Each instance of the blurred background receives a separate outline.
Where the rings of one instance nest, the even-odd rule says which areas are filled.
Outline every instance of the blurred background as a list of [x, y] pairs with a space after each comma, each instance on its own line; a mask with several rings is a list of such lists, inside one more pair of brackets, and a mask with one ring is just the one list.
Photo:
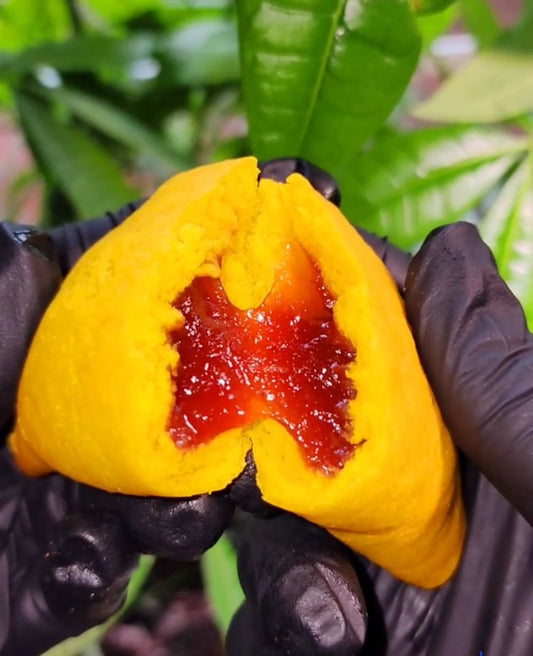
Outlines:
[[[152, 192], [168, 176], [196, 165], [250, 153], [246, 115], [241, 90], [237, 13], [233, 0], [0, 0], [0, 219], [49, 226], [99, 215]], [[413, 247], [434, 224], [465, 217], [474, 220], [494, 205], [502, 208], [499, 232], [492, 231], [499, 261], [525, 281], [533, 317], [532, 265], [512, 260], [509, 237], [533, 224], [530, 155], [530, 121], [533, 110], [533, 47], [532, 0], [459, 0], [439, 13], [418, 19], [424, 45], [414, 75], [381, 134], [361, 158], [362, 183], [359, 197], [349, 197], [347, 208], [363, 207], [371, 229], [382, 232], [390, 216], [391, 238], [402, 246]], [[222, 656], [221, 636], [241, 596], [235, 576], [234, 555], [228, 542], [223, 541], [201, 565], [145, 560], [131, 588], [130, 607], [112, 629], [98, 629], [52, 650], [53, 656]], [[379, 162], [397, 161], [405, 142], [415, 162], [422, 161], [414, 182], [405, 176], [380, 178], [379, 166], [370, 182], [366, 157], [385, 153]], [[501, 80], [489, 77], [494, 68], [492, 44], [502, 43], [511, 35], [516, 46], [514, 59], [496, 59], [509, 86], [497, 98]], [[501, 134], [521, 139], [518, 145], [494, 141], [494, 132], [478, 132], [477, 127], [496, 126]], [[406, 192], [393, 207], [390, 190], [406, 180]], [[420, 140], [391, 142], [390, 129], [396, 134], [421, 134]], [[521, 241], [515, 250], [532, 260], [533, 241]], [[444, 132], [424, 130], [438, 120], [453, 127]], [[369, 195], [378, 187], [387, 191], [377, 201]], [[481, 84], [478, 98], [471, 90], [473, 78]], [[427, 166], [426, 185], [420, 192], [423, 166]], [[406, 207], [406, 194], [411, 194], [418, 204]], [[517, 220], [511, 225], [506, 218], [512, 210]], [[383, 211], [368, 212], [374, 201]], [[521, 186], [527, 168], [529, 183]]]
[[204, 162], [235, 156], [245, 151], [246, 128], [239, 97], [239, 66], [235, 13], [232, 1], [219, 0], [187, 2], [172, 0], [135, 0], [128, 2], [101, 0], [4, 0], [0, 4], [0, 216], [27, 222], [43, 221], [49, 224], [96, 215], [147, 193], [170, 174]]
[[[0, 217], [22, 222], [54, 224], [97, 215], [153, 190], [164, 179], [175, 172], [206, 162], [248, 153], [246, 122], [240, 95], [238, 44], [234, 1], [228, 0], [0, 0]], [[453, 5], [436, 18], [429, 18], [424, 53], [403, 101], [391, 118], [391, 122], [408, 129], [418, 126], [409, 115], [409, 109], [434, 92], [441, 82], [473, 56], [479, 45], [458, 5]], [[497, 26], [489, 24], [492, 17], [500, 28], [514, 25], [522, 12], [523, 0], [478, 0], [493, 10], [485, 19], [488, 39]]]

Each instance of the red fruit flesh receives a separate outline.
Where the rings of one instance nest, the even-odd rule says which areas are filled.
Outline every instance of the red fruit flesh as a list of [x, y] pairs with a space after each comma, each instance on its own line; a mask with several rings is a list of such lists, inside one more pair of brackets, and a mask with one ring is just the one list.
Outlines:
[[245, 426], [268, 416], [282, 424], [297, 442], [304, 457], [312, 467], [328, 475], [339, 471], [355, 449], [349, 441], [351, 427], [347, 412], [348, 401], [355, 398], [356, 392], [346, 375], [346, 368], [355, 358], [355, 350], [339, 332], [333, 320], [334, 299], [325, 286], [319, 269], [297, 244], [287, 245], [287, 257], [283, 269], [278, 271], [273, 288], [258, 308], [247, 310], [236, 309], [229, 301], [219, 280], [207, 277], [196, 278], [178, 297], [173, 304], [184, 316], [184, 324], [170, 333], [170, 340], [181, 356], [174, 378], [175, 400], [168, 427], [171, 438], [180, 449], [192, 448], [208, 442], [218, 434], [233, 428]]

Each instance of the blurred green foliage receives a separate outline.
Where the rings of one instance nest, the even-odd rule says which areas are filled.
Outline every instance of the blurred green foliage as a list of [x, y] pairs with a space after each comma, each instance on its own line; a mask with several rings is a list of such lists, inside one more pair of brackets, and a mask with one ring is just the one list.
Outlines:
[[[17, 121], [35, 158], [37, 173], [45, 183], [44, 222], [53, 224], [99, 214], [152, 189], [163, 177], [200, 163], [250, 153], [262, 159], [287, 155], [307, 157], [336, 176], [343, 196], [342, 210], [353, 223], [390, 238], [399, 246], [414, 250], [433, 227], [463, 218], [476, 222], [495, 254], [500, 270], [523, 302], [529, 322], [533, 325], [533, 141], [531, 136], [533, 109], [533, 0], [525, 0], [522, 19], [511, 28], [502, 31], [487, 0], [285, 0], [116, 0], [4, 0], [0, 5], [0, 107]], [[232, 552], [225, 542], [206, 559], [204, 570], [217, 616], [225, 627], [239, 599]], [[434, 46], [459, 21], [475, 52], [464, 66], [452, 72]], [[420, 104], [412, 81], [429, 61], [435, 63], [443, 80], [435, 94]], [[23, 186], [33, 175], [24, 174], [14, 185]]]
[[42, 216], [47, 225], [99, 214], [145, 192], [142, 182], [147, 174], [152, 185], [177, 171], [212, 160], [234, 156], [244, 152], [245, 123], [239, 101], [239, 64], [234, 7], [228, 0], [192, 1], [138, 0], [126, 3], [97, 0], [8, 0], [0, 5], [0, 101], [6, 110], [15, 113], [46, 184], [46, 201]]

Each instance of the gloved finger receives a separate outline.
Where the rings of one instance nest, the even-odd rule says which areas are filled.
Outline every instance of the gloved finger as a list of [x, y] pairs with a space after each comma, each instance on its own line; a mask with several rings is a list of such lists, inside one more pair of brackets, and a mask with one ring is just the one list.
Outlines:
[[456, 443], [472, 462], [523, 515], [529, 522], [533, 524], [533, 337], [528, 331], [523, 311], [518, 301], [498, 274], [491, 252], [481, 240], [475, 227], [466, 223], [458, 223], [432, 233], [410, 265], [405, 288], [406, 311], [423, 364], [446, 423]]
[[1, 656], [37, 655], [63, 639], [70, 637], [106, 620], [119, 609], [124, 601], [127, 583], [137, 561], [137, 556], [125, 530], [100, 513], [91, 517], [87, 516], [71, 517], [55, 528], [45, 554], [36, 552], [32, 560], [28, 562], [17, 552], [17, 558], [7, 560], [9, 568], [15, 568], [15, 574], [6, 573], [6, 580], [11, 579], [9, 603], [3, 606], [2, 625], [8, 629], [0, 645]]
[[307, 161], [301, 158], [293, 158], [287, 157], [259, 162], [258, 166], [260, 170], [259, 179], [265, 178], [280, 182], [285, 182], [288, 177], [294, 173], [298, 173], [307, 179], [314, 188], [329, 201], [338, 206], [340, 205], [341, 197], [339, 189], [333, 177], [318, 167]]
[[173, 499], [153, 497], [138, 497], [116, 494], [111, 494], [85, 486], [79, 486], [79, 506], [81, 510], [105, 510], [120, 518], [127, 528], [138, 551], [168, 558], [185, 561], [197, 559], [216, 542], [230, 523], [234, 508], [234, 504], [225, 493], [218, 493], [182, 499]]
[[129, 578], [137, 563], [137, 552], [125, 526], [120, 524], [113, 515], [95, 512], [68, 516], [53, 532], [46, 554], [42, 577], [44, 594], [50, 608], [59, 616], [90, 625], [100, 623], [121, 607]]
[[87, 250], [112, 229], [121, 223], [143, 204], [144, 198], [126, 205], [114, 212], [108, 212], [102, 217], [74, 223], [70, 223], [50, 230], [48, 234], [57, 253], [62, 274], [66, 275], [83, 254]]
[[8, 223], [1, 223], [0, 228], [0, 359], [2, 365], [0, 369], [0, 435], [3, 433], [13, 413], [16, 389], [22, 367], [31, 338], [46, 307], [59, 287], [61, 276], [50, 239], [32, 228]]
[[302, 656], [357, 656], [365, 640], [367, 616], [363, 595], [348, 553], [343, 546], [325, 531], [297, 517], [283, 514], [270, 519], [252, 519], [241, 537], [238, 558], [239, 577], [249, 603], [260, 619], [266, 646], [276, 647], [281, 654], [298, 654]]
[[403, 251], [392, 244], [388, 241], [387, 237], [380, 237], [361, 228], [357, 227], [357, 231], [365, 241], [374, 251], [383, 262], [394, 280], [400, 294], [403, 294], [408, 267], [411, 260], [411, 255]]

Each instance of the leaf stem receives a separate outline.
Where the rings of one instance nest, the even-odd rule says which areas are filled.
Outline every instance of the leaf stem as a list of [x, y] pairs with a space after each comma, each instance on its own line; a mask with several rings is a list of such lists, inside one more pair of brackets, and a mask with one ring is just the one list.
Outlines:
[[65, 2], [69, 17], [72, 29], [74, 35], [79, 35], [83, 33], [83, 24], [80, 12], [76, 2], [76, 0], [65, 0]]

